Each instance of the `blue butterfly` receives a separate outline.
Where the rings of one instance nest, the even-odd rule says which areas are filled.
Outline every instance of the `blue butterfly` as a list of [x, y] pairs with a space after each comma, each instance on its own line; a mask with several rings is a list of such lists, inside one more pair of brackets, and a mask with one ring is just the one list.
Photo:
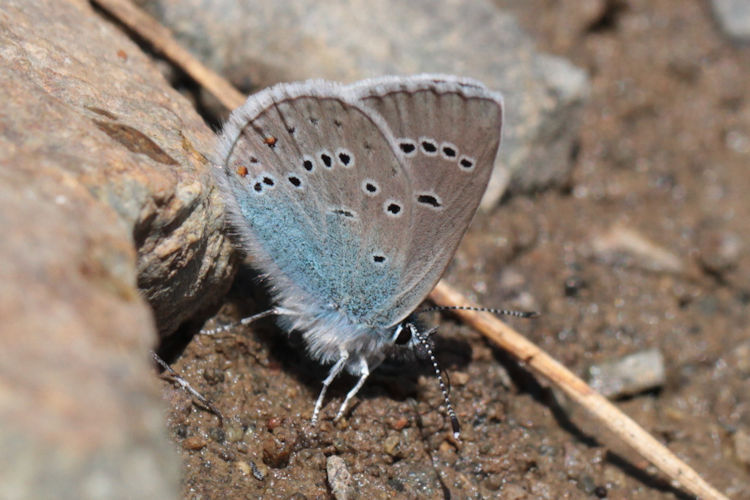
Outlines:
[[[408, 77], [383, 77], [346, 85], [320, 80], [277, 85], [253, 95], [231, 115], [220, 136], [216, 177], [226, 203], [229, 219], [243, 247], [270, 282], [276, 307], [271, 311], [284, 329], [301, 331], [310, 356], [332, 366], [315, 405], [312, 420], [317, 421], [328, 386], [344, 369], [359, 378], [341, 405], [336, 418], [340, 418], [373, 369], [396, 349], [425, 349], [439, 374], [428, 332], [420, 332], [409, 316], [438, 282], [473, 217], [487, 185], [500, 147], [503, 110], [502, 97], [474, 80], [443, 75], [420, 75]], [[455, 433], [458, 428], [453, 408], [448, 406]], [[439, 378], [446, 401], [448, 392]]]

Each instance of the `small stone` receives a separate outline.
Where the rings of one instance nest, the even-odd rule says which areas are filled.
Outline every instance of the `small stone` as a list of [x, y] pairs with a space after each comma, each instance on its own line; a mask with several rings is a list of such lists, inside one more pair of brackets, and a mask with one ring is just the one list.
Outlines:
[[591, 245], [594, 255], [600, 260], [609, 264], [638, 268], [649, 271], [679, 274], [684, 272], [685, 268], [684, 264], [680, 257], [667, 249], [662, 247], [648, 239], [643, 235], [632, 229], [620, 226], [616, 226], [606, 233], [596, 235], [592, 240]]
[[243, 461], [238, 461], [237, 463], [236, 461], [236, 466], [242, 475], [249, 475], [251, 471], [251, 467], [250, 466], [247, 462]]
[[409, 426], [409, 420], [405, 417], [401, 417], [397, 419], [393, 421], [392, 421], [390, 425], [392, 429], [399, 431], [403, 429], [408, 426]]
[[614, 398], [635, 394], [661, 386], [665, 383], [666, 377], [663, 357], [659, 349], [649, 349], [614, 360], [592, 366], [589, 370], [589, 385], [605, 397]]
[[440, 444], [438, 449], [439, 453], [443, 460], [447, 460], [456, 455], [456, 449], [449, 441], [445, 440]]
[[383, 449], [385, 453], [391, 456], [396, 457], [399, 453], [400, 437], [396, 434], [390, 434], [385, 440], [383, 444]]
[[201, 449], [207, 445], [207, 443], [205, 439], [201, 437], [197, 436], [192, 436], [187, 438], [182, 441], [182, 447], [187, 450], [191, 450], [193, 451]]
[[282, 425], [283, 422], [281, 418], [276, 417], [272, 417], [267, 420], [266, 426], [269, 431], [273, 431], [276, 428]]
[[453, 372], [450, 376], [450, 381], [454, 386], [458, 387], [466, 385], [471, 377], [465, 372]]
[[241, 440], [244, 436], [244, 432], [239, 425], [232, 425], [227, 427], [226, 432], [226, 440], [233, 443]]
[[353, 498], [355, 492], [352, 477], [347, 467], [345, 461], [339, 456], [333, 455], [328, 457], [326, 463], [327, 479], [333, 495], [336, 500], [347, 500]]
[[746, 341], [733, 348], [729, 356], [730, 361], [743, 376], [750, 376], [750, 341]]
[[706, 227], [698, 233], [698, 238], [699, 256], [701, 265], [706, 269], [715, 273], [721, 273], [730, 269], [736, 266], [742, 252], [742, 242], [737, 234], [710, 227]]

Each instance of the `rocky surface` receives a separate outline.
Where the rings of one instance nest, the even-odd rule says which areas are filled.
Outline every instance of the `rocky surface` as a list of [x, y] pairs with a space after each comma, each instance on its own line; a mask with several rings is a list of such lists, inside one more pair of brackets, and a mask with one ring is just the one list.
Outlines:
[[222, 294], [232, 278], [231, 246], [222, 233], [222, 207], [215, 197], [205, 156], [212, 148], [213, 135], [187, 101], [170, 88], [138, 46], [91, 9], [87, 2], [69, 2], [8, 0], [0, 10], [0, 204], [0, 318], [0, 495], [4, 498], [177, 498], [178, 462], [164, 431], [163, 413], [148, 352], [156, 344], [158, 334], [166, 335]]

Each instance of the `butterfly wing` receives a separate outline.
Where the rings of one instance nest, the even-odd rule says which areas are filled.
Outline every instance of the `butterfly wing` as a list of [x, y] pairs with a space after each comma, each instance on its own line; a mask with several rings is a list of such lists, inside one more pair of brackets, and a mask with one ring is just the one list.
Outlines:
[[330, 82], [313, 81], [303, 83], [278, 85], [251, 96], [246, 103], [232, 114], [220, 137], [218, 182], [225, 195], [231, 220], [247, 250], [270, 279], [279, 295], [294, 296], [297, 303], [306, 302], [343, 312], [353, 323], [382, 325], [393, 298], [400, 293], [401, 277], [407, 265], [407, 253], [399, 250], [396, 244], [407, 244], [413, 220], [410, 180], [404, 169], [402, 156], [395, 147], [388, 127], [378, 115], [360, 104], [349, 89]]
[[405, 266], [398, 294], [393, 297], [394, 304], [390, 308], [390, 323], [398, 323], [415, 308], [432, 289], [443, 273], [474, 215], [489, 180], [500, 145], [503, 109], [502, 95], [488, 90], [479, 82], [443, 75], [421, 75], [407, 78], [389, 77], [364, 81], [351, 86], [361, 102], [384, 118], [394, 136], [397, 150], [404, 155], [414, 209], [408, 240], [403, 242]]

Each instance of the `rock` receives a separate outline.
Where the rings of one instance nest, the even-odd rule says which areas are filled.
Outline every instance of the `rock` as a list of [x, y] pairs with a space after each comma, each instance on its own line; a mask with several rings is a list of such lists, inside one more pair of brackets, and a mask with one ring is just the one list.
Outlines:
[[565, 180], [571, 167], [570, 154], [578, 133], [579, 113], [588, 93], [587, 74], [562, 59], [538, 53], [533, 43], [513, 18], [486, 0], [468, 2], [449, 0], [319, 2], [304, 0], [240, 2], [225, 0], [208, 3], [198, 0], [139, 0], [141, 4], [172, 30], [180, 41], [202, 60], [246, 91], [278, 82], [320, 78], [349, 81], [385, 74], [410, 74], [426, 72], [440, 72], [473, 77], [504, 93], [506, 105], [504, 140], [500, 158], [482, 206], [488, 208], [496, 203], [508, 185], [517, 190], [534, 189]]
[[750, 4], [745, 0], [712, 0], [711, 2], [714, 14], [720, 27], [725, 35], [739, 41], [744, 42], [750, 41]]
[[658, 349], [650, 349], [623, 357], [619, 359], [595, 365], [589, 368], [589, 385], [604, 396], [612, 399], [625, 396], [637, 394], [644, 391], [662, 386], [666, 380], [663, 356]]
[[326, 463], [327, 479], [333, 495], [336, 500], [349, 500], [354, 497], [355, 491], [352, 477], [347, 468], [345, 461], [339, 456], [333, 455], [328, 457]]
[[720, 226], [714, 221], [712, 222], [708, 221], [700, 225], [697, 234], [697, 242], [700, 264], [711, 273], [722, 274], [731, 269], [737, 266], [739, 260], [743, 252], [743, 244], [741, 238], [735, 233], [720, 229]]
[[401, 442], [400, 438], [398, 434], [391, 434], [383, 441], [383, 451], [387, 454], [393, 457], [398, 457], [401, 453], [400, 446]]
[[[54, 158], [55, 166], [72, 181], [84, 186], [95, 199], [116, 212], [121, 228], [137, 249], [138, 286], [152, 307], [159, 331], [167, 335], [206, 305], [218, 300], [229, 284], [233, 272], [231, 244], [223, 234], [223, 206], [216, 193], [205, 155], [211, 152], [216, 139], [192, 106], [164, 82], [157, 69], [135, 44], [116, 30], [102, 28], [102, 20], [84, 6], [63, 8], [45, 9], [46, 3], [12, 1], [5, 7], [12, 29], [4, 33], [4, 105], [3, 122], [5, 140], [11, 141], [18, 166], [40, 174], [38, 161]], [[37, 155], [36, 162], [24, 161], [21, 156]]]
[[615, 265], [621, 265], [638, 268], [649, 271], [679, 274], [685, 272], [685, 266], [682, 260], [677, 255], [649, 240], [644, 236], [632, 229], [619, 226], [615, 226], [606, 233], [596, 235], [592, 238], [591, 247], [594, 255], [601, 261]]
[[217, 201], [206, 158], [215, 138], [188, 102], [170, 88], [137, 45], [92, 10], [88, 2], [6, 0], [0, 18], [0, 100], [4, 104], [0, 120], [0, 306], [2, 317], [0, 367], [0, 498], [179, 498], [179, 462], [167, 435], [159, 392], [148, 352], [154, 346], [158, 332], [169, 333], [227, 288], [233, 271], [231, 246], [221, 232], [223, 207]]
[[186, 450], [195, 451], [199, 450], [203, 448], [207, 445], [207, 441], [203, 438], [199, 436], [190, 436], [182, 441], [182, 447]]

